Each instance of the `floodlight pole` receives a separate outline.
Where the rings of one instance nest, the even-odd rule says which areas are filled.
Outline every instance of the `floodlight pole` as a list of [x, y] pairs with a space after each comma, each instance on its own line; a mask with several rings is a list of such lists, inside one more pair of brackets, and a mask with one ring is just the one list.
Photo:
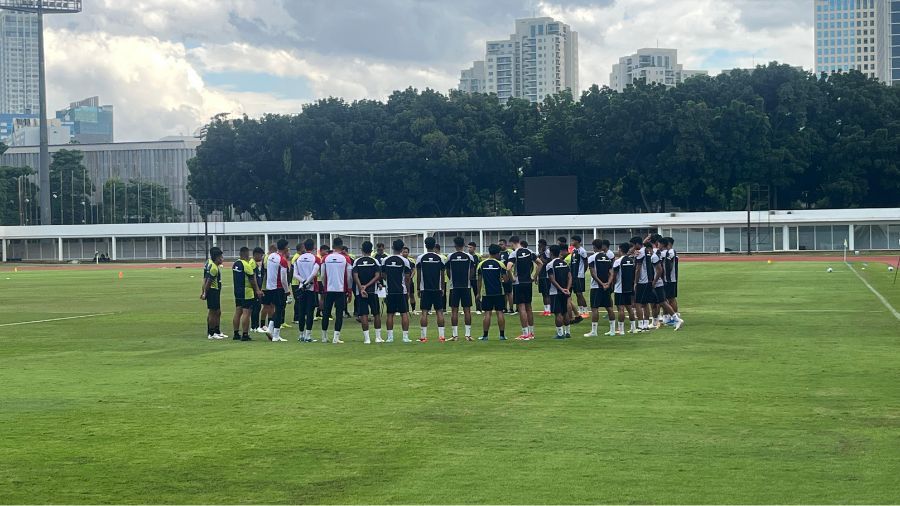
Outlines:
[[47, 119], [47, 105], [45, 67], [44, 33], [43, 28], [43, 1], [39, 1], [37, 7], [38, 38], [39, 82], [39, 111], [40, 116], [39, 125], [40, 146], [39, 151], [39, 179], [40, 193], [41, 225], [52, 225], [51, 214], [51, 197], [49, 167], [49, 147]]

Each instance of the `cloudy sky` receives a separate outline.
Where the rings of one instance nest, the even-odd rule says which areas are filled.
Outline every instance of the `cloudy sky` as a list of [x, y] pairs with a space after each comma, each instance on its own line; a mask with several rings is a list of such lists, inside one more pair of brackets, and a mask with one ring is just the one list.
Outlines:
[[580, 33], [580, 85], [607, 84], [610, 67], [618, 58], [640, 47], [675, 47], [686, 68], [718, 70], [774, 60], [810, 68], [813, 60], [812, 0], [598, 0], [548, 1], [526, 0], [220, 0], [84, 0], [84, 13], [51, 17], [47, 23], [49, 105], [52, 111], [74, 100], [94, 95], [116, 107], [116, 140], [148, 140], [170, 135], [189, 135], [216, 113], [293, 112], [302, 104], [321, 97], [384, 98], [394, 89], [429, 87], [444, 91], [456, 86], [460, 70], [483, 56], [484, 40], [508, 37], [516, 18], [547, 14], [567, 23]]

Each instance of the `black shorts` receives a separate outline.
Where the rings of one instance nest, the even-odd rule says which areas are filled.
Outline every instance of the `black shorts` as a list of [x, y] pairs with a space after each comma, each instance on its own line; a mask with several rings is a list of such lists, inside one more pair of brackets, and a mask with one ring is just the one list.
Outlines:
[[640, 283], [636, 285], [635, 300], [635, 304], [650, 304], [656, 302], [655, 297], [649, 283]]
[[235, 307], [245, 309], [251, 309], [256, 299], [235, 298]]
[[576, 293], [585, 293], [585, 279], [578, 277], [573, 277], [573, 283], [571, 292]]
[[612, 306], [612, 298], [609, 290], [601, 288], [592, 288], [590, 294], [590, 304], [591, 308], [608, 308]]
[[505, 299], [504, 295], [491, 295], [489, 296], [483, 296], [481, 299], [481, 310], [485, 312], [490, 311], [494, 311], [503, 312], [506, 308]]
[[677, 283], [666, 282], [664, 287], [665, 293], [667, 299], [673, 299], [677, 298]]
[[365, 316], [369, 315], [376, 316], [380, 315], [380, 300], [374, 292], [368, 292], [366, 297], [360, 297], [358, 294], [355, 299], [356, 303], [356, 316]]
[[667, 299], [664, 287], [654, 287], [653, 292], [654, 293], [655, 303], [659, 304], [665, 302]]
[[514, 304], [532, 304], [533, 286], [530, 282], [528, 283], [520, 283], [513, 286], [513, 300]]
[[385, 299], [386, 311], [387, 314], [391, 314], [398, 313], [403, 314], [409, 312], [409, 307], [408, 294], [387, 294]]
[[502, 283], [502, 287], [503, 293], [504, 295], [513, 293], [513, 285], [512, 281], [506, 281]]
[[264, 290], [264, 294], [262, 300], [262, 305], [277, 305], [281, 297], [283, 290], [279, 289], [274, 289], [272, 290]]
[[450, 307], [455, 308], [462, 306], [464, 308], [470, 308], [472, 305], [472, 290], [468, 288], [452, 288], [450, 291]]
[[442, 311], [445, 309], [446, 303], [443, 291], [422, 291], [420, 294], [420, 309], [424, 311], [431, 311], [429, 310]]
[[220, 290], [216, 289], [208, 288], [206, 294], [206, 302], [208, 310], [221, 310], [220, 295]]
[[547, 296], [549, 293], [549, 288], [550, 284], [548, 278], [538, 278], [538, 287], [539, 293], [543, 296]]
[[633, 303], [633, 295], [632, 291], [627, 293], [615, 293], [615, 304], [618, 306], [631, 306]]
[[560, 314], [567, 315], [569, 309], [568, 304], [570, 296], [560, 293], [551, 296], [551, 312], [554, 314]]

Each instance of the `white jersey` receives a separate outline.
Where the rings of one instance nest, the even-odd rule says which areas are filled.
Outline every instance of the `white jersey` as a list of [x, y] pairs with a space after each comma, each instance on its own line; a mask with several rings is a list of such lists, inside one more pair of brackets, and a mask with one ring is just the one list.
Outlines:
[[289, 265], [287, 259], [277, 252], [268, 255], [266, 262], [266, 273], [265, 290], [275, 290], [279, 289], [288, 290], [289, 285], [288, 278], [288, 269]]
[[323, 279], [326, 292], [349, 292], [351, 284], [350, 280], [352, 276], [352, 265], [344, 254], [335, 252], [326, 256], [322, 263]]
[[[650, 273], [650, 279], [653, 279], [656, 275], [655, 271], [658, 264], [660, 263], [661, 259], [658, 253], [654, 252], [651, 257], [651, 262], [653, 271]], [[659, 276], [654, 285], [655, 288], [664, 287], [664, 273]]]
[[[611, 262], [615, 259], [615, 255], [609, 250], [605, 253], [601, 252], [597, 252], [588, 257], [587, 264], [588, 272], [598, 259], [604, 256]], [[590, 275], [590, 289], [599, 289], [600, 287], [592, 275]], [[598, 277], [600, 274], [598, 271]]]
[[634, 256], [636, 264], [640, 270], [637, 283], [640, 284], [647, 284], [651, 281], [648, 277], [648, 266], [646, 260], [646, 256], [645, 249], [641, 248]]
[[314, 280], [319, 271], [319, 263], [318, 259], [314, 254], [307, 252], [299, 256], [293, 265], [294, 270], [293, 277], [298, 281], [301, 286], [306, 285], [306, 290], [314, 290], [313, 280]]

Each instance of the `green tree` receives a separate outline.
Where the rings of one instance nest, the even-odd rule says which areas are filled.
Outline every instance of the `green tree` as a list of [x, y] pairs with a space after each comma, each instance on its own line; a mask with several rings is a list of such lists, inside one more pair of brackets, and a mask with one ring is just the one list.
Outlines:
[[156, 223], [177, 222], [183, 214], [173, 206], [169, 190], [165, 186], [147, 181], [131, 180], [127, 182], [115, 178], [106, 181], [102, 190], [104, 204], [102, 208], [102, 215], [105, 223]]
[[[0, 225], [18, 225], [24, 222], [24, 212], [27, 205], [25, 201], [26, 195], [36, 195], [36, 186], [25, 177], [34, 173], [30, 168], [23, 168], [0, 166]], [[6, 144], [0, 143], [0, 155], [6, 152], [7, 148]]]
[[91, 222], [91, 198], [94, 188], [86, 167], [82, 164], [84, 155], [81, 151], [63, 149], [53, 153], [50, 168], [51, 219], [54, 224], [82, 224]]

